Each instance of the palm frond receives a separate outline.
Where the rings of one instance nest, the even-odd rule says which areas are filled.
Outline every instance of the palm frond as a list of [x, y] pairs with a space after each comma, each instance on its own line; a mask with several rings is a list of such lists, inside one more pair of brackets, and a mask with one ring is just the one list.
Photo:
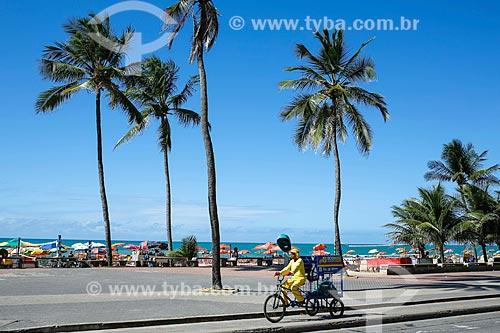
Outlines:
[[114, 147], [114, 150], [124, 143], [128, 143], [131, 139], [138, 135], [141, 135], [148, 126], [150, 125], [151, 121], [151, 115], [155, 113], [154, 112], [151, 107], [141, 111], [141, 112], [143, 120], [139, 123], [136, 124], [129, 129], [117, 142]]
[[62, 103], [72, 97], [76, 90], [70, 89], [80, 85], [78, 81], [74, 81], [69, 83], [65, 85], [53, 87], [39, 94], [35, 105], [35, 109], [37, 113], [49, 111], [52, 111], [56, 108]]

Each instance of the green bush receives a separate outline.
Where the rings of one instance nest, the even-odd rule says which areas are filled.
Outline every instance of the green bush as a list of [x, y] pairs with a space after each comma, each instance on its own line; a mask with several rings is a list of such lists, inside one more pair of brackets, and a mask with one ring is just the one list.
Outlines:
[[182, 239], [182, 244], [180, 249], [179, 252], [183, 254], [183, 256], [188, 258], [189, 259], [190, 259], [197, 256], [197, 240], [195, 236], [191, 235], [186, 237]]

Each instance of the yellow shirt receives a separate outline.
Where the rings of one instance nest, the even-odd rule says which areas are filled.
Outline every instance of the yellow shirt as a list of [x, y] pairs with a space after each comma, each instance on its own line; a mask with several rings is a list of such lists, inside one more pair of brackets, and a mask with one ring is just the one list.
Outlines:
[[296, 277], [305, 278], [305, 270], [303, 261], [300, 257], [296, 260], [291, 260], [289, 264], [279, 272], [281, 273], [279, 274], [284, 275], [282, 274], [288, 271], [292, 272], [295, 278]]

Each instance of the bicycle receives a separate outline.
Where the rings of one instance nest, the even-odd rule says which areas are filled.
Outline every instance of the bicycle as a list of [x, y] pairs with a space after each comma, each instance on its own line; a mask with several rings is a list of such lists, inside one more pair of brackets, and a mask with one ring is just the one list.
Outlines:
[[[307, 303], [305, 298], [301, 306], [295, 299], [293, 301], [288, 295], [288, 291], [292, 290], [289, 288], [282, 287], [284, 276], [279, 275], [277, 278], [277, 287], [275, 293], [267, 297], [264, 303], [264, 314], [267, 320], [273, 323], [277, 323], [283, 318], [288, 307], [304, 307]], [[299, 291], [304, 295], [304, 291], [299, 287]], [[287, 300], [286, 305], [283, 298], [283, 294]]]

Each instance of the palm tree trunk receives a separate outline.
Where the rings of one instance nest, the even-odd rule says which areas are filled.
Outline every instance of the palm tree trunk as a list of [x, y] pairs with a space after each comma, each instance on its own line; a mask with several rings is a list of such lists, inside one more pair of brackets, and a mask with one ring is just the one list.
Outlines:
[[444, 244], [440, 245], [439, 246], [440, 255], [441, 259], [441, 263], [445, 264], [443, 263], [445, 263], [444, 248]]
[[112, 261], [111, 236], [109, 215], [108, 206], [105, 187], [104, 176], [104, 171], [102, 153], [102, 144], [101, 121], [101, 116], [100, 103], [101, 91], [99, 88], [96, 93], [96, 119], [97, 141], [98, 170], [100, 191], [102, 208], [103, 218], [105, 231], [107, 260], [108, 266], [112, 266]]
[[208, 98], [206, 76], [203, 55], [203, 44], [199, 41], [197, 58], [200, 81], [200, 124], [205, 148], [207, 165], [208, 185], [208, 192], [209, 214], [211, 227], [212, 241], [212, 288], [217, 289], [222, 289], [222, 281], [220, 267], [220, 238], [219, 223], [216, 198], [216, 179], [215, 162], [212, 142], [209, 130], [208, 113]]
[[[171, 189], [169, 172], [168, 151], [168, 147], [163, 147], [164, 151], [164, 167], [165, 171], [166, 191], [166, 227], [167, 231], [168, 251], [172, 251], [173, 249], [172, 233], [171, 212]], [[162, 128], [164, 121], [162, 118]]]
[[[335, 166], [335, 174], [336, 186], [335, 190], [334, 211], [334, 223], [335, 233], [334, 250], [334, 254], [342, 258], [342, 253], [340, 236], [339, 221], [339, 215], [341, 196], [341, 184], [340, 161], [338, 149], [337, 142], [336, 134], [334, 134], [333, 139], [334, 156]], [[336, 129], [334, 129], [334, 133], [336, 133]]]
[[487, 257], [487, 255], [486, 244], [482, 243], [483, 244], [480, 244], [482, 248], [483, 256], [485, 264], [486, 263], [488, 262]]

